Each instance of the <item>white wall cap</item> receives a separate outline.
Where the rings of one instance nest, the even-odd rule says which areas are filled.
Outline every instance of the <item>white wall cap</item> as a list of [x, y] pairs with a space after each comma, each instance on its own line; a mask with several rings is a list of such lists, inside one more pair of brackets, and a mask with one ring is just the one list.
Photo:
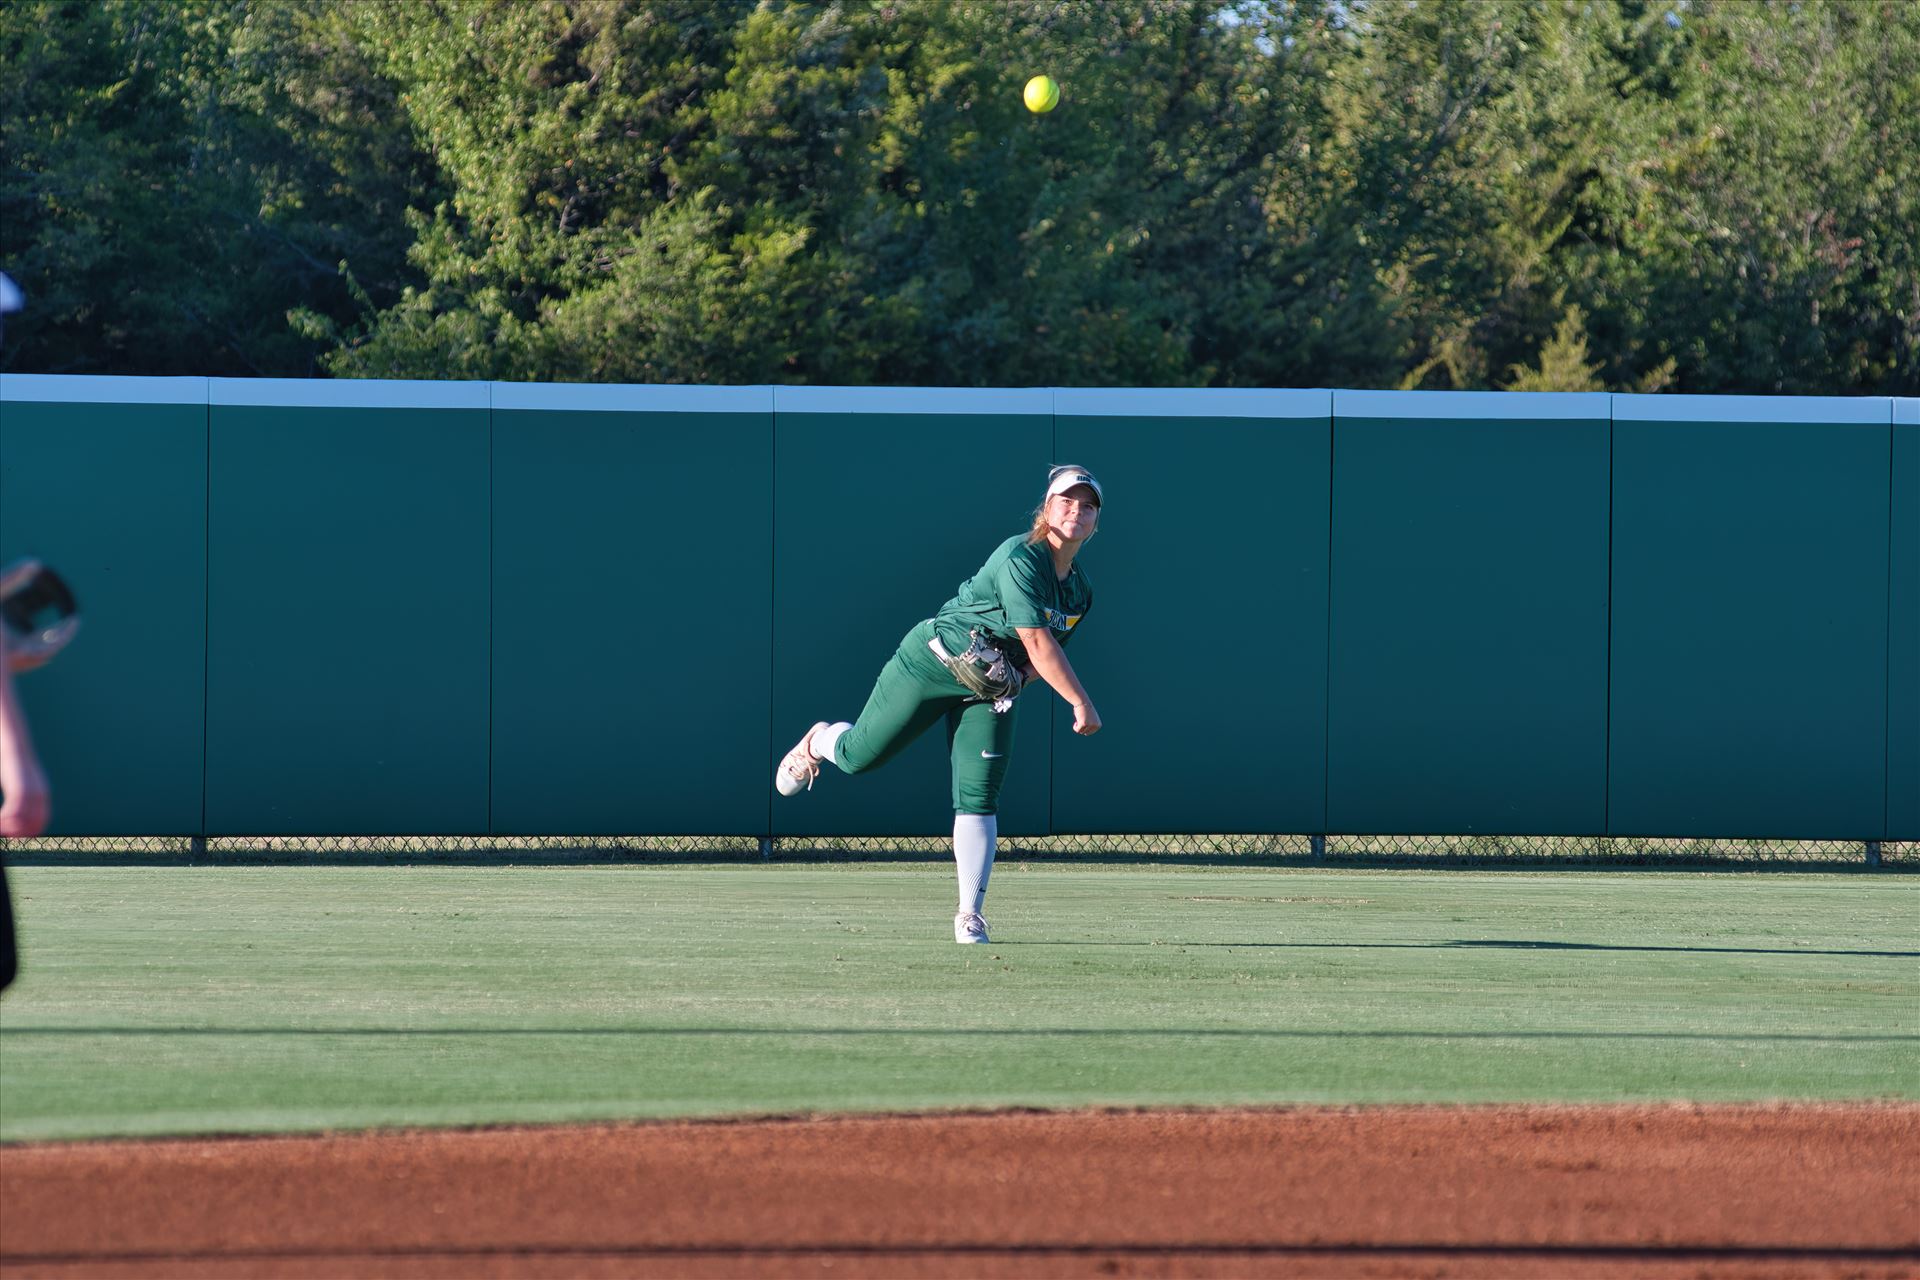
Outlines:
[[771, 413], [774, 407], [772, 386], [734, 386], [493, 382], [491, 386], [491, 405], [495, 410], [547, 410], [595, 412]]
[[215, 378], [210, 380], [210, 403], [217, 406], [307, 408], [423, 409], [489, 409], [489, 383], [480, 381], [337, 379]]
[[1057, 388], [1054, 392], [1056, 413], [1063, 416], [1162, 418], [1178, 417], [1327, 418], [1332, 414], [1333, 392], [1319, 389], [1199, 388]]
[[1333, 411], [1336, 418], [1449, 419], [1500, 420], [1608, 420], [1611, 396], [1604, 392], [1523, 392], [1335, 390]]
[[35, 403], [132, 403], [205, 406], [209, 401], [209, 378], [196, 377], [0, 374], [0, 402]]
[[983, 415], [1016, 414], [1051, 415], [1054, 408], [1051, 388], [929, 388], [774, 386], [773, 391], [774, 411], [778, 414], [970, 414]]
[[1887, 424], [1891, 416], [1887, 397], [1846, 397], [1660, 394], [1623, 394], [1614, 396], [1614, 420], [1618, 422], [1725, 423]]
[[1892, 406], [1892, 421], [1899, 424], [1920, 424], [1920, 398], [1894, 398]]

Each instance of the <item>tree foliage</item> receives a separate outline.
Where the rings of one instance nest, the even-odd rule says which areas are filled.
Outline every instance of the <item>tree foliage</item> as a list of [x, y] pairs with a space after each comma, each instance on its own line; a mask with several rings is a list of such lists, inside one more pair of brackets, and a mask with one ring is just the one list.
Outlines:
[[[31, 296], [0, 360], [15, 370], [684, 382], [942, 385], [1191, 385], [1880, 392], [1920, 389], [1920, 8], [1892, 0], [1553, 0], [1477, 3], [1395, 0], [414, 0], [384, 5], [331, 0], [18, 0], [0, 10], [0, 260]], [[1018, 89], [1041, 70], [1065, 87], [1054, 113], [1028, 114]]]

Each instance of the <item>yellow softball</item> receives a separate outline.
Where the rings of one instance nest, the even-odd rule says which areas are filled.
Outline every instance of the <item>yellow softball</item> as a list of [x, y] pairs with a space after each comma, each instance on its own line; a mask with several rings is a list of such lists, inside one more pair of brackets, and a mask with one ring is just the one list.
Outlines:
[[1031, 78], [1026, 84], [1023, 91], [1023, 101], [1028, 110], [1036, 114], [1049, 112], [1057, 106], [1060, 100], [1060, 87], [1050, 76], [1039, 75]]

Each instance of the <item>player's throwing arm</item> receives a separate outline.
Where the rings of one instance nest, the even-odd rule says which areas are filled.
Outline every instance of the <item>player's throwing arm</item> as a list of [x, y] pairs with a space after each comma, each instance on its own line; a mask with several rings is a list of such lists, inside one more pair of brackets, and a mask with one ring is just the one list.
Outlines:
[[1018, 635], [1030, 657], [1034, 671], [1051, 686], [1075, 710], [1074, 732], [1085, 736], [1097, 732], [1102, 722], [1089, 697], [1077, 677], [1060, 644], [1046, 628], [1019, 628]]
[[784, 797], [810, 791], [827, 761], [849, 775], [875, 770], [939, 721], [946, 725], [951, 768], [959, 907], [953, 924], [956, 943], [986, 943], [990, 937], [981, 913], [997, 842], [997, 801], [1011, 756], [1017, 697], [1030, 681], [1040, 678], [1073, 707], [1076, 734], [1096, 733], [1103, 722], [1064, 651], [1092, 607], [1092, 585], [1076, 561], [1079, 551], [1098, 529], [1103, 496], [1099, 482], [1083, 466], [1052, 467], [1029, 529], [1002, 542], [936, 615], [911, 628], [881, 672], [856, 722], [816, 722], [784, 757], [775, 772], [775, 788]]

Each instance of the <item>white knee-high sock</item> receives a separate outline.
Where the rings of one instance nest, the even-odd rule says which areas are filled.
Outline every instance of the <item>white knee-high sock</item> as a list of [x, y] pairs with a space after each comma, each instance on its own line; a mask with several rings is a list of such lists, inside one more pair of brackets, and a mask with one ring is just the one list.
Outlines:
[[814, 754], [826, 761], [833, 763], [838, 767], [838, 762], [835, 753], [838, 741], [853, 725], [847, 722], [835, 722], [815, 734], [810, 745]]
[[978, 914], [982, 909], [995, 855], [997, 836], [997, 815], [956, 814], [953, 840], [959, 886], [959, 911]]

